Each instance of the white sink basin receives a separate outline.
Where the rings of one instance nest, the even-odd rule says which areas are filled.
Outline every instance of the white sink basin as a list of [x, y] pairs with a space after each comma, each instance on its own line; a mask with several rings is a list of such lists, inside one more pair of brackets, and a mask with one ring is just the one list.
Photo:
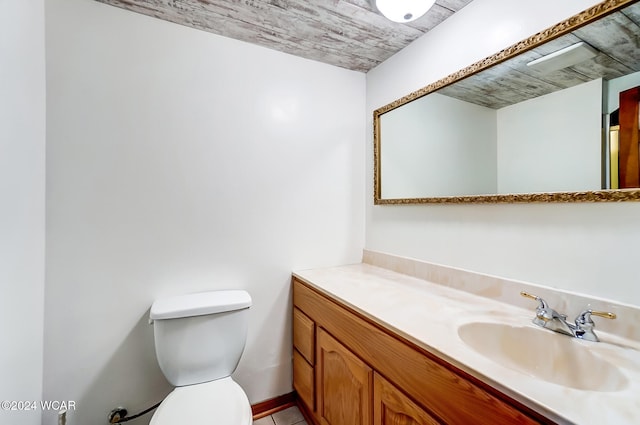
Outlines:
[[606, 392], [620, 391], [628, 385], [628, 380], [615, 366], [590, 352], [589, 347], [567, 336], [529, 326], [512, 326], [507, 324], [479, 322], [462, 325], [458, 329], [458, 334], [464, 342], [478, 353], [499, 364], [548, 382], [566, 387], [582, 390]]

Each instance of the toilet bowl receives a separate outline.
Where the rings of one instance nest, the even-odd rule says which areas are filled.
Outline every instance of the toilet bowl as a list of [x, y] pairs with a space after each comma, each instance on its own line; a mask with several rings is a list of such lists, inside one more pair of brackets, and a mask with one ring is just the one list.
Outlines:
[[190, 294], [156, 300], [151, 307], [150, 321], [154, 326], [154, 335], [156, 355], [160, 368], [169, 382], [176, 387], [161, 403], [151, 419], [150, 425], [252, 425], [252, 410], [248, 399], [242, 388], [231, 377], [237, 366], [245, 346], [248, 324], [248, 311], [252, 302], [248, 292], [239, 290], [228, 290]]
[[164, 400], [157, 409], [151, 420], [149, 425], [175, 425], [179, 424], [198, 425], [249, 425], [253, 424], [251, 407], [243, 389], [230, 377], [225, 378], [205, 383], [175, 388]]

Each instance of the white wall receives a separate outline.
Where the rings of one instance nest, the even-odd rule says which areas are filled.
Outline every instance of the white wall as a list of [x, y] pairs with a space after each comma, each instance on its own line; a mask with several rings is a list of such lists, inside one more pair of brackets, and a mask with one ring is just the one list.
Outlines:
[[602, 103], [602, 79], [592, 81], [512, 105], [497, 111], [498, 179], [498, 193], [515, 193], [600, 190], [602, 186], [601, 177], [602, 136], [601, 125]]
[[[640, 203], [491, 205], [446, 205], [374, 206], [372, 190], [372, 149], [367, 149], [367, 248], [532, 282], [610, 298], [638, 305], [640, 301], [635, 249], [640, 232]], [[597, 3], [592, 0], [561, 2], [550, 0], [475, 0], [457, 14], [367, 74], [367, 98], [368, 126], [372, 121], [372, 111], [410, 92], [428, 84]], [[368, 131], [368, 146], [372, 145], [372, 134]]]
[[68, 424], [101, 425], [110, 409], [122, 404], [134, 412], [157, 402], [170, 390], [156, 364], [151, 327], [147, 323], [148, 309], [156, 297], [211, 289], [246, 288], [254, 298], [247, 347], [235, 376], [254, 403], [291, 391], [290, 270], [359, 261], [364, 240], [365, 74], [352, 72], [143, 16], [88, 0], [49, 0], [47, 4], [47, 268], [44, 382], [45, 398], [76, 400], [78, 407]]
[[495, 110], [434, 93], [381, 115], [381, 155], [384, 159], [381, 165], [382, 199], [482, 194], [496, 193], [497, 187], [497, 159], [496, 146], [497, 130]]
[[[0, 0], [0, 106], [0, 236], [0, 332], [3, 341], [0, 353], [0, 400], [39, 401], [42, 396], [43, 310], [44, 283], [45, 161], [45, 75], [44, 52], [44, 0], [15, 1]], [[39, 424], [41, 414], [37, 411], [0, 411], [0, 423], [18, 425]]]

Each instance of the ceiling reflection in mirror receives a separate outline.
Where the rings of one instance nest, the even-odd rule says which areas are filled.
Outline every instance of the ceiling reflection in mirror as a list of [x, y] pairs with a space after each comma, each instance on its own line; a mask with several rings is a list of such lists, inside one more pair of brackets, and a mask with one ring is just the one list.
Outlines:
[[[622, 0], [605, 2], [476, 64], [379, 109], [374, 112], [375, 203], [475, 202], [588, 201], [639, 200], [640, 191], [627, 189], [640, 187], [640, 183], [623, 183], [627, 162], [635, 163], [635, 173], [639, 175], [637, 118], [635, 125], [635, 153], [618, 160], [618, 127], [620, 93], [640, 85], [640, 2]], [[571, 58], [581, 49], [590, 58]], [[541, 70], [534, 61], [544, 62]]]

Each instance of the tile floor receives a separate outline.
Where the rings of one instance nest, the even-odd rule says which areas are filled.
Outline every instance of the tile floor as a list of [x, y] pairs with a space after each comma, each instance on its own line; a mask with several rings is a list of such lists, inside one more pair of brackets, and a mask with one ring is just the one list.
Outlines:
[[297, 407], [294, 406], [275, 413], [270, 416], [264, 417], [253, 422], [253, 425], [307, 425], [307, 423]]

